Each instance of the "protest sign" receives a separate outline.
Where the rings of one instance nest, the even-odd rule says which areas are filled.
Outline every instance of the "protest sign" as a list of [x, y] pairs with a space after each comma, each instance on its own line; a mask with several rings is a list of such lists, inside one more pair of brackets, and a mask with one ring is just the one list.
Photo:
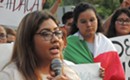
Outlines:
[[125, 71], [126, 76], [126, 80], [130, 80], [130, 35], [125, 35], [127, 36], [122, 36], [111, 38], [110, 38], [116, 48], [118, 52], [122, 63]]
[[81, 80], [102, 80], [101, 76], [100, 78], [99, 75], [100, 63], [90, 63], [88, 64], [82, 64], [70, 65], [70, 67], [76, 71], [79, 76], [80, 76]]
[[15, 44], [12, 43], [9, 43], [5, 44], [0, 44], [0, 70], [10, 61], [12, 54], [13, 49], [12, 51], [13, 48], [13, 45]]
[[0, 24], [4, 25], [17, 26], [18, 26], [18, 25], [21, 20], [27, 13], [37, 10], [41, 8], [41, 0], [4, 0], [0, 1]]

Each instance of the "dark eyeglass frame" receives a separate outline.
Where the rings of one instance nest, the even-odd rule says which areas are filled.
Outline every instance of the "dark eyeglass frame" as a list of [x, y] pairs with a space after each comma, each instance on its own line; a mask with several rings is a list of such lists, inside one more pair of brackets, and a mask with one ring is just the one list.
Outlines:
[[0, 39], [4, 39], [8, 36], [4, 34], [5, 33], [0, 33]]
[[130, 25], [130, 20], [125, 19], [127, 20], [120, 19], [115, 20], [121, 25]]
[[54, 32], [46, 30], [42, 30], [41, 32], [37, 33], [34, 34], [42, 36], [44, 40], [48, 41], [52, 40], [52, 39], [54, 36], [55, 34], [56, 38], [57, 36], [59, 40], [60, 39], [63, 37], [63, 31], [61, 30], [55, 30]]

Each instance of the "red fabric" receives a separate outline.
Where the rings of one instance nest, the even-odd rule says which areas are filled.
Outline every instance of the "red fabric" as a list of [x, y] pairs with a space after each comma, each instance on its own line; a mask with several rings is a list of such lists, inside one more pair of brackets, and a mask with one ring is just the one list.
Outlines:
[[125, 80], [125, 76], [124, 72], [123, 67], [120, 60], [117, 52], [113, 51], [109, 52], [108, 52], [98, 55], [95, 59], [94, 57], [94, 62], [101, 62], [101, 65], [104, 69], [105, 67], [105, 76], [103, 80]]

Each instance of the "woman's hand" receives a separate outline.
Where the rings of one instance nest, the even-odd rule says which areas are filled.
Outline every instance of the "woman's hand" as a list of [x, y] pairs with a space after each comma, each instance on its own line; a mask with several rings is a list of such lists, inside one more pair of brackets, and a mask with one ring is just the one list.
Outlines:
[[46, 78], [49, 80], [69, 80], [69, 78], [64, 74], [62, 74], [55, 76], [55, 73], [52, 71], [51, 71], [49, 76]]
[[69, 78], [65, 75], [59, 75], [55, 77], [53, 76], [48, 76], [47, 79], [50, 80], [69, 80]]
[[42, 0], [42, 1], [43, 6], [46, 2], [46, 0]]
[[104, 78], [105, 74], [105, 69], [101, 67], [100, 70], [100, 75], [98, 75], [102, 78]]
[[61, 3], [63, 1], [61, 0], [57, 0], [58, 3]]

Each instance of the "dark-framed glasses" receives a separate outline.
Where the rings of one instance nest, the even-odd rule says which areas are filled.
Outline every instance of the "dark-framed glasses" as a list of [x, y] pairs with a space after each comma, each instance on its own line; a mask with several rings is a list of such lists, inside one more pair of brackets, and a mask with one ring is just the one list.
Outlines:
[[53, 37], [54, 35], [60, 39], [63, 37], [63, 32], [61, 30], [57, 30], [53, 32], [52, 31], [44, 30], [39, 33], [36, 33], [36, 34], [41, 36], [45, 39], [43, 40], [50, 41]]
[[121, 19], [117, 19], [116, 21], [121, 25], [130, 25], [130, 19], [125, 19], [127, 20]]

